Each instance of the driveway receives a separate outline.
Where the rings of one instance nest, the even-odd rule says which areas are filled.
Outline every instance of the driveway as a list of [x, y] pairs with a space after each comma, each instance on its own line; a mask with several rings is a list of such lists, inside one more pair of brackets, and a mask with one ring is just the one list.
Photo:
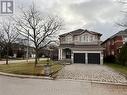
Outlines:
[[100, 82], [104, 82], [119, 83], [127, 83], [127, 82], [126, 78], [117, 72], [116, 72], [110, 68], [106, 66], [102, 65], [88, 64], [71, 64], [73, 65], [68, 65], [63, 68], [58, 74], [57, 79], [65, 79], [80, 80], [93, 81]]
[[102, 84], [88, 83], [84, 81], [80, 81], [72, 80], [73, 81], [65, 80], [51, 80], [33, 79], [23, 79], [11, 77], [0, 76], [0, 95], [127, 95], [127, 86], [114, 85]]

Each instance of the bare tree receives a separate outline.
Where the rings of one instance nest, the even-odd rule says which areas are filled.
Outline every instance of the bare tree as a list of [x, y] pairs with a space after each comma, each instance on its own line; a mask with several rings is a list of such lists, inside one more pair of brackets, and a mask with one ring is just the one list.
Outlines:
[[9, 48], [16, 40], [18, 36], [18, 33], [15, 31], [17, 31], [15, 27], [15, 24], [13, 22], [9, 21], [4, 21], [6, 22], [1, 22], [0, 29], [1, 27], [0, 32], [0, 46], [5, 49], [6, 53], [6, 64], [8, 64], [8, 61], [9, 57], [8, 56], [9, 52]]
[[52, 16], [42, 17], [41, 12], [36, 9], [35, 4], [34, 4], [27, 9], [29, 10], [23, 10], [25, 9], [21, 8], [21, 15], [20, 17], [12, 18], [16, 21], [17, 25], [16, 29], [20, 32], [19, 33], [25, 37], [28, 37], [29, 35], [29, 39], [32, 43], [33, 41], [35, 53], [35, 67], [38, 62], [38, 60], [37, 60], [39, 56], [38, 57], [39, 51], [40, 49], [44, 47], [45, 47], [52, 42], [54, 42], [54, 40], [53, 40], [56, 35], [57, 31], [61, 30], [62, 24], [61, 20], [57, 17]]
[[121, 3], [125, 8], [120, 12], [122, 12], [124, 17], [121, 22], [119, 22], [115, 23], [119, 26], [124, 27], [122, 28], [127, 28], [127, 19], [126, 21], [127, 15], [127, 10], [126, 9], [127, 5], [127, 1], [125, 0], [119, 0], [120, 5]]

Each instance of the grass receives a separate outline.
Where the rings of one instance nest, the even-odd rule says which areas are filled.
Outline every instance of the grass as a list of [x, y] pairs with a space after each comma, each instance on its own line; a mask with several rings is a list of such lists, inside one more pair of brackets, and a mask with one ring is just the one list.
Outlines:
[[106, 65], [119, 72], [122, 73], [127, 76], [127, 67], [125, 66], [124, 66], [117, 64], [109, 64], [111, 63], [107, 64]]
[[[33, 75], [40, 76], [44, 75], [44, 65], [48, 62], [46, 61], [40, 61], [39, 64], [38, 63], [36, 67], [35, 67], [33, 62], [27, 63], [22, 62], [24, 63], [14, 63], [6, 65], [7, 64], [1, 64], [0, 67], [0, 72], [9, 73], [15, 74], [26, 75]], [[56, 72], [62, 68], [62, 65], [56, 63], [52, 61], [49, 61], [49, 63], [51, 66], [51, 73]]]

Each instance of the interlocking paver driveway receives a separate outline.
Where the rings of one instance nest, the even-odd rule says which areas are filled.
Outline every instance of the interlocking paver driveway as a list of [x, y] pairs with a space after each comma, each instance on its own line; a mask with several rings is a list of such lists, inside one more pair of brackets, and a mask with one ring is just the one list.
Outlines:
[[116, 72], [110, 68], [106, 66], [102, 65], [88, 64], [71, 64], [73, 65], [68, 65], [63, 68], [58, 74], [57, 79], [67, 79], [82, 80], [92, 81], [105, 82], [120, 83], [127, 83], [127, 81], [125, 77], [117, 72]]

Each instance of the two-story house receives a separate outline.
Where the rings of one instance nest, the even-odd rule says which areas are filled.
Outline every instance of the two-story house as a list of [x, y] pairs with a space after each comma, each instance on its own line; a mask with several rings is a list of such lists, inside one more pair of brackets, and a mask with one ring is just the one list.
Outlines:
[[112, 55], [116, 57], [119, 55], [121, 47], [125, 44], [127, 44], [127, 28], [126, 30], [120, 31], [109, 38], [102, 43], [102, 46], [105, 48], [104, 53], [104, 57], [111, 56]]
[[103, 64], [103, 49], [100, 44], [101, 43], [100, 38], [102, 35], [102, 34], [95, 32], [90, 31], [81, 29], [80, 29], [67, 33], [63, 34], [59, 36], [60, 43], [59, 50], [59, 54], [58, 56], [59, 60], [68, 60], [72, 63], [76, 63], [93, 64]]

